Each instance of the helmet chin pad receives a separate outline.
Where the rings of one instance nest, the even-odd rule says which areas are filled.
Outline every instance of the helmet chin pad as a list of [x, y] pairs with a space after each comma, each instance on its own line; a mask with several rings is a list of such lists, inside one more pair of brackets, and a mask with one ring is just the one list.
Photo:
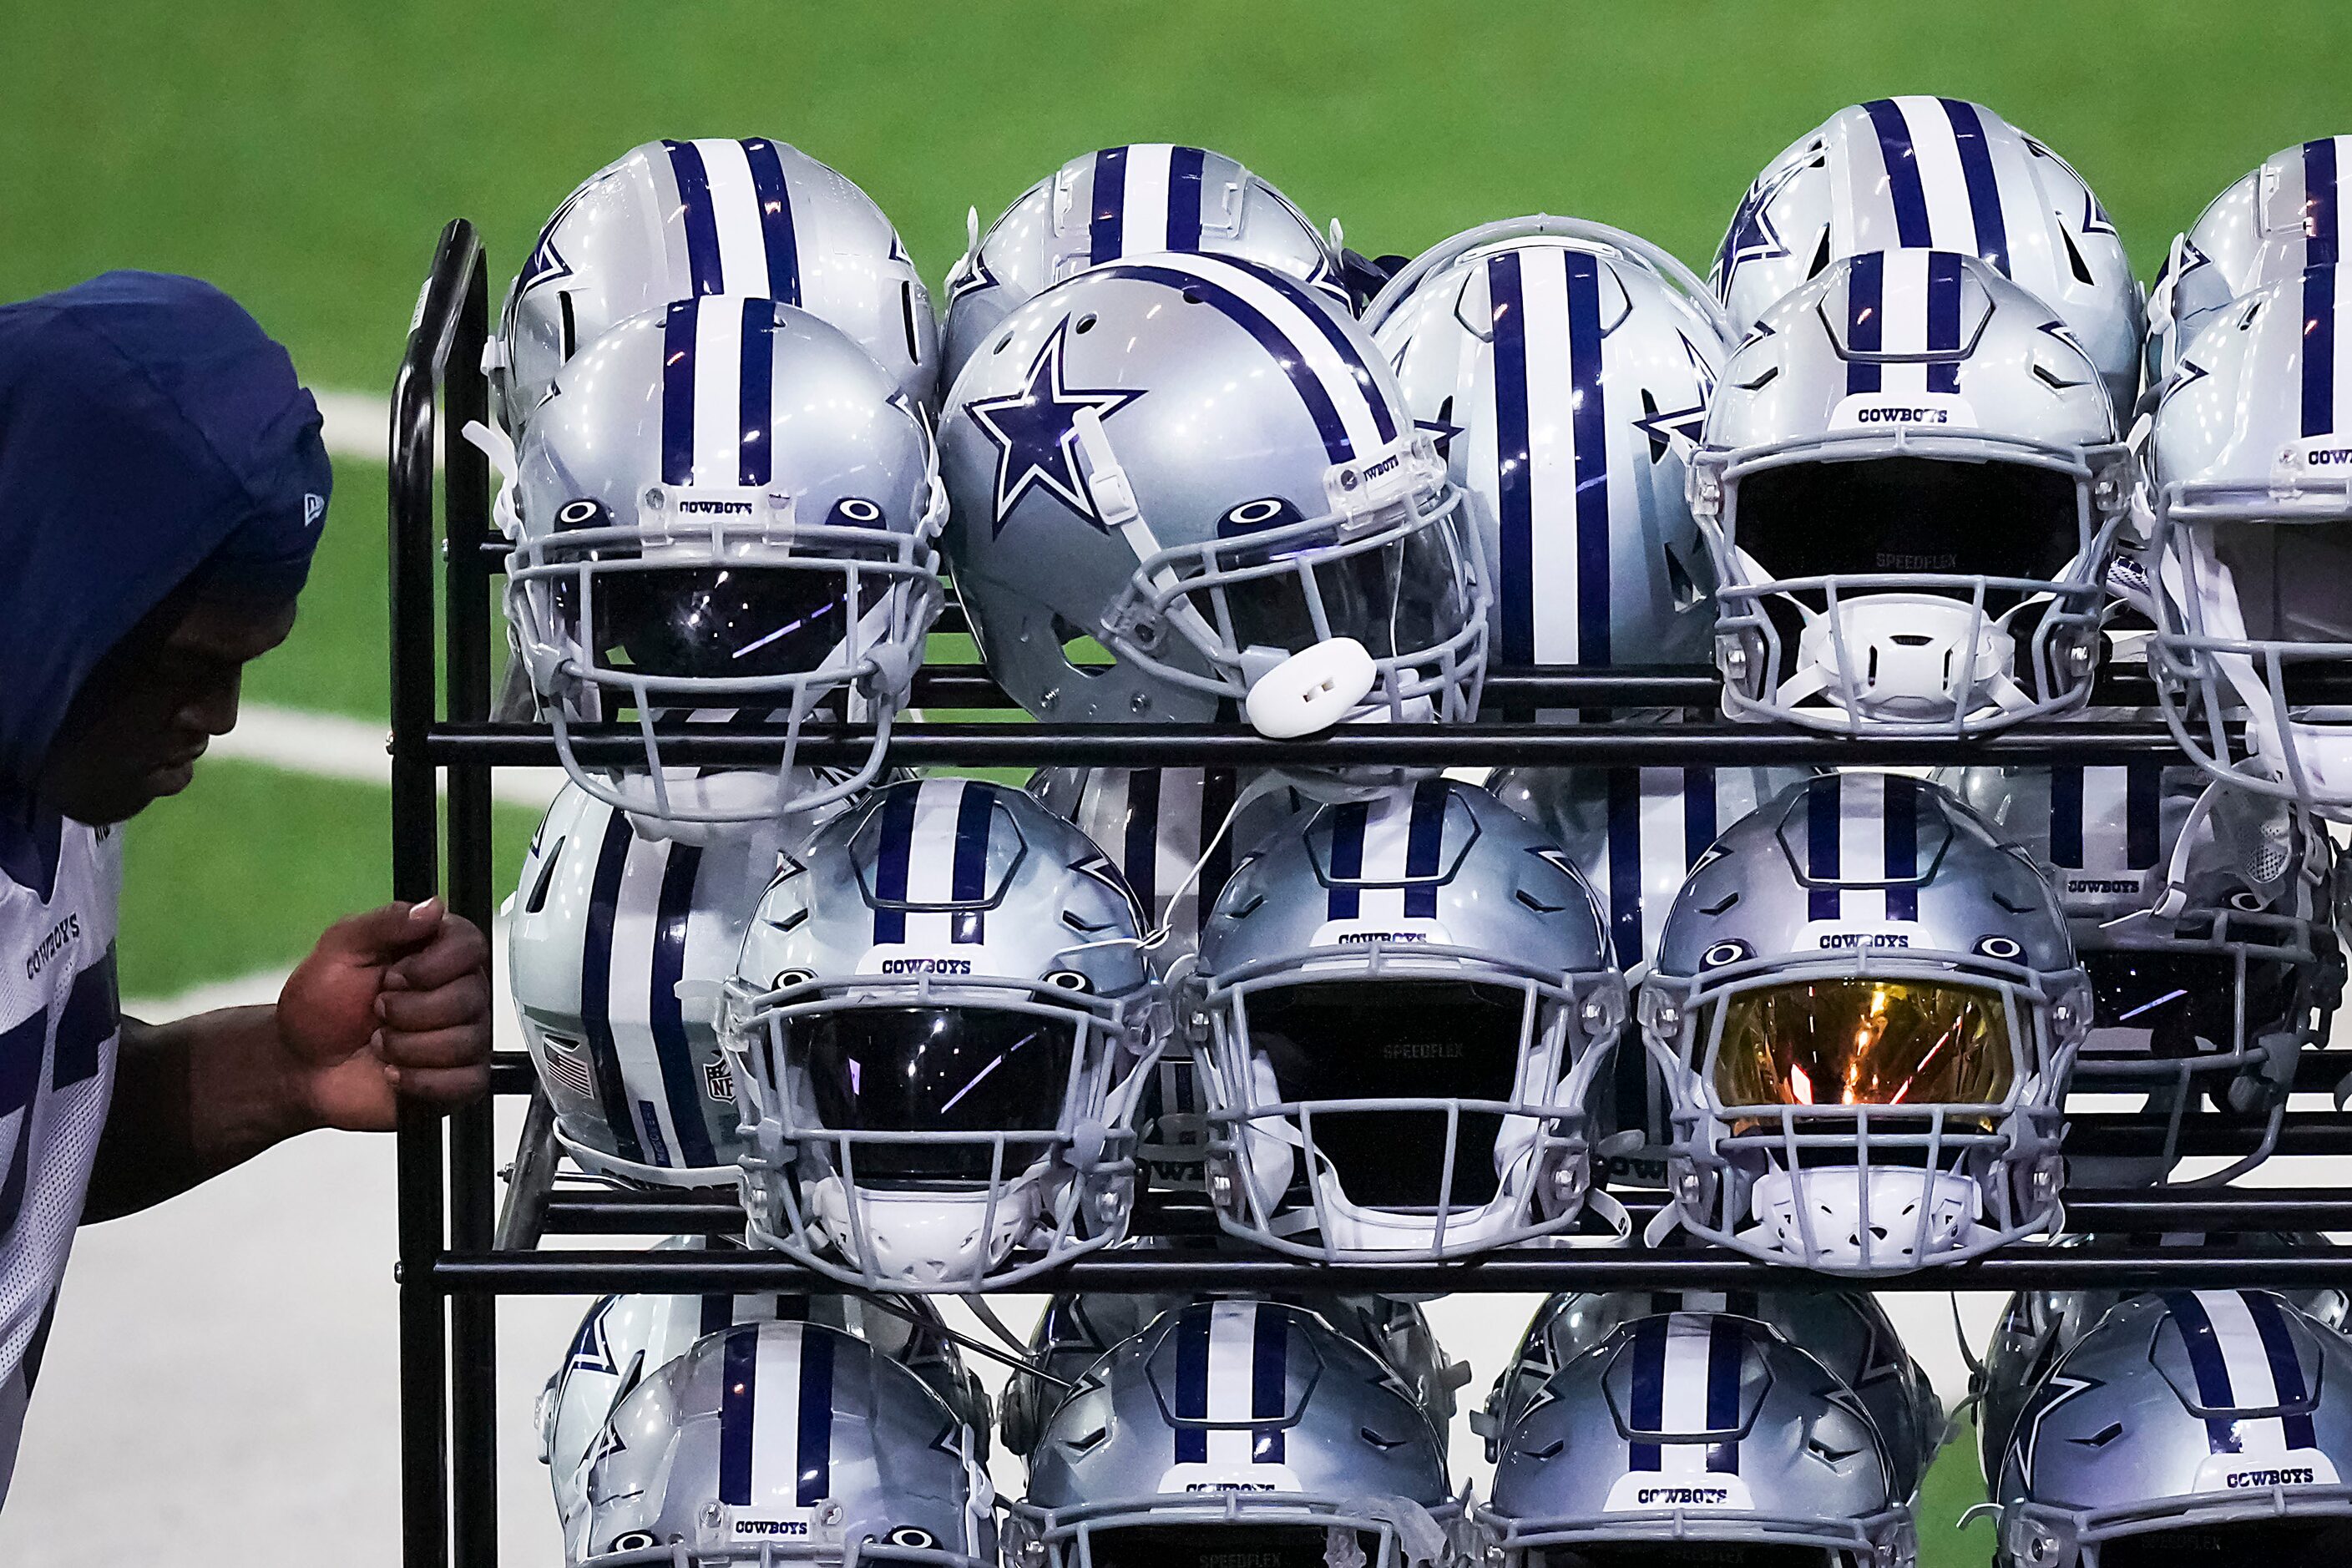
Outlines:
[[1913, 1267], [1964, 1247], [1972, 1237], [1980, 1210], [1980, 1191], [1975, 1179], [1958, 1173], [1905, 1167], [1810, 1166], [1795, 1173], [1778, 1168], [1758, 1178], [1750, 1192], [1750, 1210], [1758, 1224], [1747, 1237], [1811, 1265], [1850, 1268], [1896, 1268]]
[[1038, 1184], [1033, 1178], [1004, 1184], [994, 1195], [994, 1216], [990, 1216], [991, 1193], [982, 1190], [967, 1194], [864, 1192], [850, 1194], [838, 1175], [827, 1175], [811, 1188], [810, 1205], [818, 1226], [854, 1268], [890, 1283], [933, 1289], [962, 1284], [975, 1289], [1031, 1228], [1038, 1207]]
[[2020, 705], [2023, 697], [2013, 678], [2015, 642], [2007, 627], [1967, 601], [1929, 594], [1886, 593], [1842, 599], [1825, 614], [1808, 613], [1800, 640], [1796, 672], [1778, 695], [1786, 703], [1819, 697], [1858, 716], [1916, 721], [1960, 716]]

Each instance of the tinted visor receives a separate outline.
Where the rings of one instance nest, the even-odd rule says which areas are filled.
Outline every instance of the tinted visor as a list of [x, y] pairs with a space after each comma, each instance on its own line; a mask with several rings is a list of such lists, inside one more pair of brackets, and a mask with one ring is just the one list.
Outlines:
[[1685, 1540], [1595, 1543], [1569, 1547], [1558, 1546], [1531, 1550], [1528, 1554], [1529, 1568], [1859, 1568], [1854, 1553], [1820, 1547], [1785, 1544]]
[[[1759, 470], [1739, 479], [1737, 506], [1738, 543], [1777, 578], [1891, 574], [1963, 574], [2051, 580], [2078, 553], [2080, 517], [2076, 479], [2058, 471], [2020, 464], [1890, 458], [1860, 461], [1794, 463]], [[1988, 595], [1988, 609], [1999, 615], [2021, 596], [2011, 592]], [[1922, 587], [1965, 598], [1965, 589]]]
[[[2226, 954], [2110, 951], [2084, 952], [2082, 960], [2095, 988], [2094, 1026], [2083, 1050], [2085, 1063], [2189, 1059], [2234, 1050], [2237, 1038], [2237, 963]], [[2246, 966], [2246, 1021], [2249, 1037], [2265, 1030], [2290, 1015], [2295, 988], [2294, 966], [2277, 960], [2250, 960]]]
[[[1060, 1117], [1076, 1048], [1076, 1022], [1018, 1011], [973, 1006], [839, 1009], [786, 1020], [786, 1047], [804, 1065], [822, 1126], [836, 1131], [990, 1133], [1053, 1128]], [[861, 1185], [985, 1184], [992, 1172], [992, 1144], [976, 1142], [856, 1143], [849, 1154]], [[1008, 1141], [1001, 1173], [1014, 1175], [1046, 1154], [1045, 1139]]]
[[2321, 644], [2352, 643], [2352, 608], [2340, 586], [2352, 579], [2352, 522], [2282, 524], [2256, 523], [2218, 523], [2211, 531], [2215, 557], [2230, 571], [2248, 638]]
[[2014, 1075], [2001, 995], [1991, 989], [1948, 983], [1850, 978], [1792, 984], [1737, 993], [1721, 1004], [1727, 1012], [1713, 1079], [1726, 1106], [1814, 1105], [1991, 1104], [2005, 1099]]
[[[1332, 636], [1356, 638], [1377, 659], [1415, 654], [1444, 643], [1463, 632], [1469, 612], [1452, 529], [1428, 524], [1376, 547], [1341, 555], [1324, 555], [1305, 566]], [[1314, 621], [1309, 587], [1297, 570], [1192, 591], [1194, 606], [1212, 626], [1221, 625], [1212, 596], [1223, 595], [1237, 650], [1259, 647], [1297, 651], [1324, 638]], [[1212, 549], [1210, 571], [1220, 572], [1318, 555], [1336, 543], [1336, 530], [1268, 549], [1243, 540], [1222, 542]]]
[[2188, 1526], [2169, 1525], [2147, 1534], [2107, 1541], [2100, 1547], [2101, 1568], [2225, 1568], [2229, 1565], [2259, 1563], [2265, 1568], [2334, 1568], [2352, 1559], [2352, 1520], [2294, 1518]]
[[[595, 574], [593, 589], [593, 623], [584, 639], [598, 665], [662, 679], [770, 679], [807, 673], [824, 667], [848, 634], [848, 578], [839, 568], [761, 566], [613, 569]], [[562, 581], [558, 592], [559, 609], [576, 621], [576, 586]], [[879, 577], [862, 579], [861, 614], [887, 585]]]
[[[1088, 1538], [1093, 1568], [1327, 1568], [1330, 1527], [1306, 1525], [1205, 1522], [1097, 1530]], [[1371, 1531], [1344, 1531], [1354, 1536], [1364, 1563], [1378, 1563], [1380, 1537]]]
[[[1282, 986], [1252, 993], [1246, 1000], [1253, 1049], [1267, 1057], [1284, 1101], [1339, 1099], [1453, 1099], [1507, 1101], [1514, 1100], [1528, 994], [1516, 988], [1454, 980], [1352, 980]], [[1431, 1209], [1440, 1198], [1447, 1117], [1441, 1109], [1330, 1111], [1313, 1117], [1313, 1141], [1353, 1203], [1383, 1208]], [[1454, 1207], [1483, 1205], [1496, 1194], [1494, 1148], [1503, 1118], [1493, 1112], [1463, 1111], [1458, 1119], [1450, 1196]]]

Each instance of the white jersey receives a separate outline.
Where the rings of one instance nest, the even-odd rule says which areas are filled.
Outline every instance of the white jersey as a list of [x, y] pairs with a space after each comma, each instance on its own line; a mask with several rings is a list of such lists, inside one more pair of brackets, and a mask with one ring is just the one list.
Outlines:
[[20, 825], [0, 820], [0, 1498], [5, 1498], [26, 1407], [47, 1333], [50, 1313], [79, 1219], [111, 1092], [119, 1036], [114, 945], [121, 873], [120, 836], [113, 830], [50, 818], [28, 834]]

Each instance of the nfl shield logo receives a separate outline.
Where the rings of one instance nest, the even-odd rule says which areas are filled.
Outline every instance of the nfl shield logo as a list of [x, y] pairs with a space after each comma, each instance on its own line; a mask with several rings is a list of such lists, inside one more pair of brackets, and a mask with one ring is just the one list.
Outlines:
[[712, 1100], [732, 1106], [736, 1100], [734, 1082], [730, 1067], [722, 1059], [715, 1059], [705, 1064], [703, 1070], [706, 1082], [706, 1091]]

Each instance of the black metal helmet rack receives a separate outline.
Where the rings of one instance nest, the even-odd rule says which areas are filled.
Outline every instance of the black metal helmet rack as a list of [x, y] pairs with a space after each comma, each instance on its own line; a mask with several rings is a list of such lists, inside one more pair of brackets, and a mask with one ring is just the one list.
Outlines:
[[[527, 1117], [508, 1223], [499, 1224], [491, 1104], [486, 1100], [441, 1121], [407, 1113], [397, 1133], [404, 1568], [489, 1568], [498, 1562], [495, 1312], [499, 1295], [795, 1290], [824, 1286], [781, 1254], [737, 1251], [536, 1250], [541, 1234], [653, 1237], [741, 1231], [736, 1205], [695, 1194], [551, 1189], [552, 1148], [542, 1099]], [[453, 910], [492, 929], [491, 769], [556, 761], [543, 727], [490, 721], [492, 591], [506, 549], [490, 526], [490, 471], [459, 430], [490, 416], [481, 357], [490, 327], [486, 258], [473, 226], [460, 218], [442, 232], [394, 382], [388, 460], [393, 894], [412, 900], [444, 892]], [[1546, 726], [1502, 721], [1462, 730], [1391, 726], [1283, 743], [1214, 726], [907, 723], [895, 731], [887, 761], [911, 766], [1192, 765], [1320, 762], [1619, 765], [1851, 763], [1853, 746], [1832, 736], [1724, 723]], [[1207, 1270], [1234, 1289], [1431, 1292], [1835, 1288], [1851, 1282], [1703, 1250], [1505, 1251], [1468, 1263], [1324, 1267], [1270, 1254], [1203, 1249], [1210, 1225], [1199, 1205], [1154, 1197], [1138, 1205], [1137, 1244], [1081, 1258], [1026, 1289], [1193, 1289]], [[2352, 1230], [2352, 1185], [2342, 1188], [2070, 1192], [2069, 1228], [2148, 1239], [2143, 1244], [2025, 1248], [1874, 1283], [1874, 1289], [1927, 1290], [2343, 1284], [2352, 1279], [2352, 1248], [2262, 1254], [2157, 1246], [2156, 1237], [2202, 1232]], [[1899, 765], [2006, 762], [2114, 763], [2178, 753], [2160, 723], [2098, 721], [2029, 725], [1983, 741], [1873, 743], [1871, 760]], [[1496, 671], [1486, 685], [1487, 709], [1715, 706], [1713, 671], [1681, 668], [1591, 672]], [[663, 729], [664, 755], [700, 763], [773, 761], [783, 731], [689, 731]], [[947, 668], [918, 677], [917, 706], [1011, 710], [1013, 706], [978, 668]], [[2165, 1133], [2147, 1118], [2105, 1112], [2073, 1119], [2070, 1148], [2152, 1150]], [[2287, 1115], [2277, 1152], [2352, 1154], [2352, 1116], [2297, 1111]], [[642, 755], [634, 728], [577, 731], [583, 758], [618, 761]], [[533, 1095], [528, 1058], [502, 1052], [492, 1065], [493, 1095]], [[2333, 1088], [2349, 1053], [2305, 1054], [2298, 1089]], [[867, 742], [855, 737], [803, 741], [803, 762], [856, 761]], [[2188, 1126], [2181, 1153], [2242, 1152], [2224, 1130]], [[2111, 678], [2101, 700], [2132, 708], [2150, 700], [2145, 682]], [[441, 594], [446, 605], [436, 668], [436, 501], [442, 514]]]

